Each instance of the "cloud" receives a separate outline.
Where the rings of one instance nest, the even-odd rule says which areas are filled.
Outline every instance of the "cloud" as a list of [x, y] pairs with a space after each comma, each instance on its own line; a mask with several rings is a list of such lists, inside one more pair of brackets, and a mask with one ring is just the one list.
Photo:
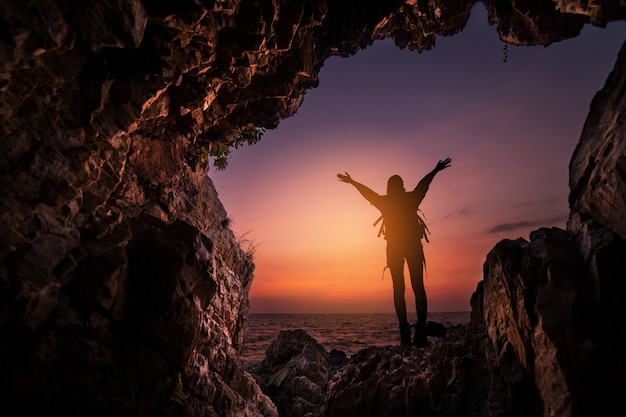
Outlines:
[[461, 208], [463, 209], [456, 210], [449, 213], [445, 215], [441, 218], [441, 220], [445, 220], [458, 216], [467, 216], [471, 213], [470, 212], [467, 208]]
[[557, 204], [562, 202], [562, 198], [552, 198], [554, 199], [549, 199], [541, 201], [529, 202], [521, 202], [513, 205], [513, 207], [534, 207], [538, 206], [551, 205], [557, 203]]
[[487, 233], [496, 233], [515, 230], [526, 227], [529, 227], [537, 224], [537, 222], [521, 221], [522, 222], [500, 224], [488, 230]]
[[562, 224], [566, 222], [569, 216], [565, 215], [559, 215], [551, 218], [535, 220], [536, 221], [528, 221], [526, 220], [517, 222], [500, 224], [495, 226], [486, 232], [490, 234], [511, 231], [523, 228], [541, 226], [552, 225], [560, 223]]

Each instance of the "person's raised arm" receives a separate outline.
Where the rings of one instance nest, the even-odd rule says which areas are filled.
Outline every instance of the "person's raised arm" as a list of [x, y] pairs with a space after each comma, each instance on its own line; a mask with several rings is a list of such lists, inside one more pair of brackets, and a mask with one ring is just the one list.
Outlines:
[[339, 181], [347, 183], [352, 185], [358, 190], [360, 194], [372, 204], [376, 205], [376, 203], [380, 196], [368, 187], [356, 181], [347, 173], [341, 174], [337, 174]]
[[430, 184], [434, 178], [437, 173], [442, 170], [451, 166], [451, 158], [446, 158], [446, 159], [438, 161], [437, 165], [432, 171], [422, 178], [413, 191], [416, 191], [423, 188], [427, 190]]

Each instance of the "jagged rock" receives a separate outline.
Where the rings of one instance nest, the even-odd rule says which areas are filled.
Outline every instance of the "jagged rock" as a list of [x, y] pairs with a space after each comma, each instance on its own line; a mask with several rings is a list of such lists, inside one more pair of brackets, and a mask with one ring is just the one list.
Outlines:
[[506, 398], [506, 383], [494, 384], [489, 381], [499, 380], [497, 376], [488, 378], [490, 371], [484, 355], [488, 341], [484, 326], [473, 323], [469, 332], [463, 324], [446, 329], [446, 338], [433, 338], [431, 343], [424, 348], [397, 346], [367, 348], [354, 355], [347, 361], [341, 352], [332, 351], [339, 361], [337, 370], [329, 369], [329, 353], [303, 330], [281, 332], [268, 349], [262, 363], [255, 372], [255, 376], [266, 393], [276, 402], [281, 416], [381, 416], [420, 415], [429, 416], [452, 415], [486, 415], [488, 408], [486, 398]]
[[616, 233], [622, 240], [626, 240], [626, 140], [626, 127], [614, 116], [626, 113], [626, 98], [624, 92], [626, 81], [623, 75], [626, 71], [626, 48], [622, 48], [615, 67], [609, 76], [603, 89], [594, 97], [578, 144], [570, 162], [570, 193], [569, 200], [573, 215], [578, 217], [572, 221], [570, 228], [576, 231], [582, 227], [582, 223], [592, 219], [599, 225]]
[[[483, 312], [489, 335], [494, 347], [499, 368], [510, 370], [518, 368], [532, 384], [526, 389], [520, 390], [509, 398], [509, 403], [528, 404], [535, 402], [535, 408], [549, 410], [557, 415], [584, 415], [593, 411], [596, 400], [594, 396], [594, 367], [593, 358], [597, 353], [599, 339], [597, 331], [601, 319], [590, 283], [586, 279], [576, 248], [566, 231], [555, 228], [539, 230], [531, 234], [529, 243], [521, 238], [515, 241], [503, 240], [490, 253], [485, 264], [483, 295]], [[532, 391], [537, 393], [527, 398]], [[518, 394], [524, 398], [515, 398]]]
[[441, 337], [445, 336], [447, 330], [446, 329], [444, 325], [440, 323], [431, 321], [428, 321], [426, 325], [426, 333], [428, 336]]
[[300, 417], [317, 411], [317, 406], [321, 401], [327, 386], [331, 364], [331, 356], [322, 346], [303, 330], [296, 330], [292, 331], [281, 331], [278, 336], [270, 345], [262, 362], [254, 372], [255, 377], [265, 393], [269, 395], [276, 404], [281, 417]]
[[[578, 144], [570, 162], [570, 190], [569, 201], [571, 210], [567, 229], [573, 234], [585, 271], [601, 313], [601, 323], [596, 325], [610, 342], [606, 347], [606, 357], [611, 357], [621, 350], [620, 341], [626, 339], [626, 305], [623, 301], [626, 290], [626, 257], [626, 153], [626, 129], [623, 122], [626, 111], [626, 45], [621, 50], [617, 61], [602, 90], [595, 95]], [[626, 359], [616, 354], [616, 369], [626, 370]], [[613, 386], [607, 386], [606, 390], [618, 396]]]
[[346, 364], [348, 359], [346, 353], [342, 351], [335, 349], [331, 349], [329, 353], [330, 361], [329, 378], [331, 378], [335, 375], [338, 370]]
[[320, 414], [324, 416], [386, 416], [407, 415], [411, 406], [407, 402], [407, 392], [418, 383], [414, 380], [427, 369], [427, 349], [408, 348], [399, 346], [379, 348], [375, 347], [365, 349], [352, 356], [348, 365], [338, 371], [332, 380]]
[[[104, 0], [94, 4], [75, 1], [44, 0], [0, 1], [0, 358], [3, 410], [9, 414], [118, 415], [276, 415], [276, 408], [237, 364], [247, 327], [248, 297], [255, 267], [228, 227], [228, 219], [202, 163], [207, 153], [229, 142], [239, 132], [256, 127], [273, 128], [297, 111], [307, 90], [318, 85], [317, 74], [328, 56], [353, 54], [380, 38], [393, 37], [397, 45], [422, 52], [433, 47], [437, 37], [462, 31], [474, 1], [365, 1], [296, 0], [288, 2], [233, 0], [208, 1]], [[623, 50], [612, 77], [593, 103], [592, 112], [571, 165], [571, 212], [568, 228], [579, 251], [585, 276], [591, 283], [601, 319], [622, 338], [624, 330], [624, 200], [624, 54]], [[515, 44], [546, 44], [577, 35], [587, 21], [599, 26], [626, 18], [626, 7], [615, 0], [538, 2], [484, 0], [502, 39]], [[514, 339], [503, 351], [494, 339], [499, 357], [514, 357], [506, 377], [518, 382], [520, 366], [534, 363], [526, 353], [535, 341]], [[611, 366], [623, 375], [624, 365], [616, 339], [603, 333], [601, 365], [593, 375], [600, 378]], [[532, 312], [525, 321], [503, 314], [496, 316], [518, 329], [506, 329], [506, 334], [534, 338]], [[475, 320], [498, 310], [488, 305], [493, 299], [476, 295], [473, 300]], [[618, 398], [622, 387], [603, 377], [598, 384], [608, 390], [599, 399]], [[553, 382], [569, 382], [577, 377], [551, 375]], [[522, 368], [529, 379], [535, 378], [534, 369]], [[565, 352], [583, 352], [578, 344]]]

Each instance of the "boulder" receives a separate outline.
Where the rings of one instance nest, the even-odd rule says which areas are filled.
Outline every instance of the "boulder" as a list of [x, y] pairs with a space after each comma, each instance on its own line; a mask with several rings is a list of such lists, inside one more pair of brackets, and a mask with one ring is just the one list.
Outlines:
[[327, 386], [331, 364], [331, 356], [322, 346], [303, 330], [294, 330], [292, 331], [281, 331], [278, 336], [270, 345], [263, 360], [254, 373], [255, 378], [264, 391], [276, 403], [280, 417], [294, 417], [303, 416], [315, 412], [322, 399]]

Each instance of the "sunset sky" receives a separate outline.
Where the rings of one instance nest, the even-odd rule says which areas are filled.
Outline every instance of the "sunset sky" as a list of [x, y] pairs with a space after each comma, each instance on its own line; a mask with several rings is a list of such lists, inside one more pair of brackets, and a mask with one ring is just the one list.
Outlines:
[[[320, 72], [320, 87], [308, 91], [297, 114], [281, 122], [277, 129], [266, 131], [260, 143], [234, 151], [224, 172], [211, 167], [209, 173], [245, 249], [252, 244], [256, 269], [250, 296], [251, 313], [324, 313], [393, 312], [391, 276], [385, 268], [385, 239], [377, 237], [378, 228], [371, 226], [380, 214], [352, 186], [338, 181], [336, 174], [345, 172], [382, 195], [386, 192], [386, 181], [392, 174], [400, 174], [408, 191], [443, 158], [452, 157], [452, 166], [436, 176], [421, 206], [431, 233], [429, 243], [424, 243], [427, 268], [425, 282], [430, 312], [470, 311], [470, 298], [481, 278], [486, 255], [501, 239], [529, 238], [529, 233], [541, 227], [567, 227], [568, 164], [583, 127], [592, 97], [603, 85], [626, 38], [626, 22], [611, 23], [604, 29], [589, 26], [576, 38], [543, 47], [508, 47], [508, 61], [504, 64], [504, 44], [498, 38], [496, 27], [488, 25], [484, 5], [477, 4], [464, 31], [455, 36], [438, 38], [434, 49], [420, 53], [397, 49], [391, 40], [380, 41], [350, 58], [330, 57]], [[407, 307], [414, 312], [414, 301], [407, 274]]]

